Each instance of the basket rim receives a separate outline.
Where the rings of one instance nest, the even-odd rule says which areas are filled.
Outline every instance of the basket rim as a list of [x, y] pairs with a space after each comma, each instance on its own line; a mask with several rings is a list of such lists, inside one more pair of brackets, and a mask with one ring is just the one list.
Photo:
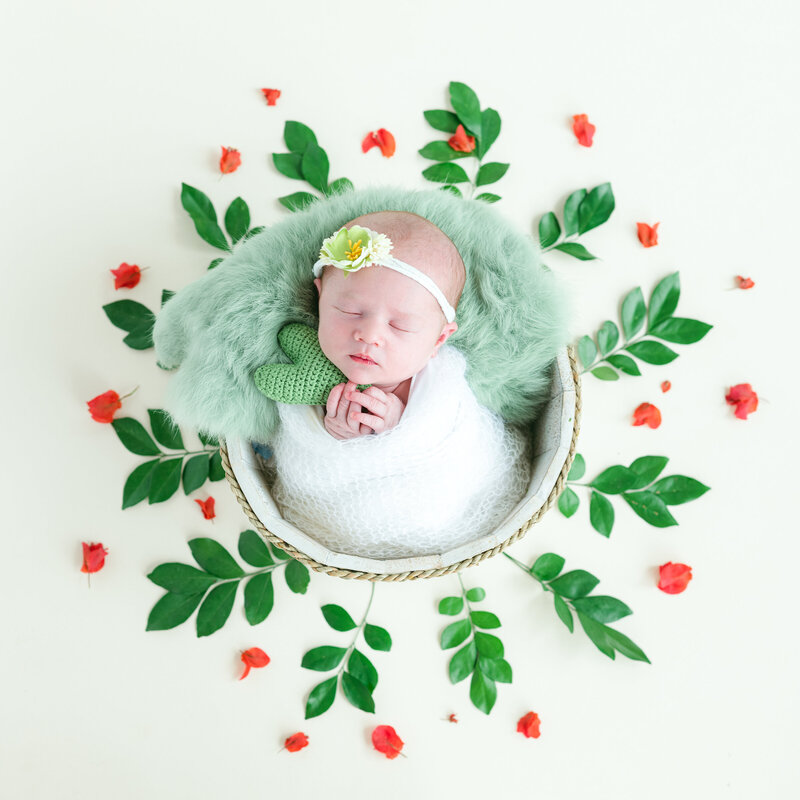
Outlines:
[[387, 573], [381, 573], [344, 569], [324, 564], [310, 557], [268, 529], [257, 516], [243, 492], [230, 463], [226, 443], [220, 440], [220, 451], [223, 468], [230, 488], [248, 518], [259, 533], [271, 544], [279, 548], [312, 570], [335, 577], [356, 580], [383, 581], [397, 581], [439, 577], [457, 572], [480, 563], [500, 553], [523, 537], [531, 527], [552, 507], [563, 490], [575, 456], [582, 408], [580, 375], [578, 371], [575, 348], [571, 345], [566, 347], [575, 390], [575, 410], [569, 451], [554, 486], [545, 502], [523, 525], [498, 545], [455, 563], [434, 569]]

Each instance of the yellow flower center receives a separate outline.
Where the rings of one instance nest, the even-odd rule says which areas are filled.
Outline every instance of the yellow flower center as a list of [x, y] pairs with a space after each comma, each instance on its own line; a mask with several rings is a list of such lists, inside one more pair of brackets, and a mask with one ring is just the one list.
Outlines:
[[361, 239], [357, 240], [356, 244], [353, 244], [352, 240], [348, 239], [348, 244], [350, 249], [345, 252], [346, 258], [352, 262], [359, 258], [362, 252]]

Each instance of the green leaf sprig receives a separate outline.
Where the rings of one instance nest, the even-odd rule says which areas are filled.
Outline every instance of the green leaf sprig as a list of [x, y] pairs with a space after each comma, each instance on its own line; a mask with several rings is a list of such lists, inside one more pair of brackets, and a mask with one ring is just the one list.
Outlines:
[[[648, 364], [661, 365], [672, 362], [679, 354], [662, 343], [645, 337], [649, 336], [678, 344], [692, 344], [702, 339], [713, 326], [697, 320], [673, 316], [680, 296], [679, 271], [667, 276], [658, 283], [651, 294], [649, 305], [645, 304], [641, 287], [636, 287], [627, 294], [622, 303], [620, 316], [624, 343], [618, 347], [620, 332], [616, 324], [609, 320], [605, 321], [596, 335], [596, 342], [588, 335], [583, 336], [577, 343], [578, 355], [584, 367], [580, 374], [590, 371], [598, 379], [610, 381], [618, 380], [620, 376], [617, 371], [634, 376], [642, 375], [638, 366], [631, 355]], [[647, 324], [643, 333], [637, 336], [647, 320]], [[630, 355], [622, 354], [621, 350], [627, 351]]]
[[563, 229], [555, 213], [551, 211], [542, 216], [538, 224], [539, 241], [542, 253], [554, 249], [581, 260], [592, 260], [597, 259], [583, 245], [573, 240], [592, 229], [598, 227], [609, 219], [615, 207], [615, 200], [610, 183], [606, 182], [595, 187], [590, 190], [580, 189], [573, 192], [566, 199], [563, 211]]
[[[138, 420], [128, 417], [114, 419], [111, 424], [123, 446], [129, 451], [137, 455], [157, 457], [138, 465], [128, 477], [123, 488], [122, 510], [131, 507], [147, 498], [151, 505], [165, 501], [174, 495], [182, 483], [186, 496], [200, 488], [207, 480], [218, 481], [225, 478], [217, 439], [198, 433], [204, 448], [198, 451], [188, 451], [185, 447], [180, 430], [167, 412], [161, 409], [148, 409], [152, 437]], [[164, 453], [158, 444], [169, 450], [181, 451], [176, 453]]]
[[615, 465], [607, 468], [589, 483], [576, 483], [585, 475], [586, 466], [582, 454], [576, 454], [573, 464], [567, 477], [567, 486], [558, 498], [558, 508], [564, 516], [571, 517], [579, 508], [579, 497], [570, 485], [591, 488], [590, 509], [590, 524], [599, 533], [606, 537], [610, 536], [615, 519], [614, 508], [606, 495], [620, 495], [640, 518], [655, 527], [666, 527], [678, 525], [667, 506], [683, 504], [699, 498], [711, 488], [694, 479], [681, 475], [672, 475], [657, 479], [668, 462], [668, 458], [661, 456], [644, 456], [636, 459], [629, 466]]
[[127, 332], [123, 342], [131, 348], [137, 350], [145, 350], [153, 347], [152, 333], [155, 320], [155, 314], [141, 303], [129, 299], [125, 299], [106, 304], [102, 308], [112, 325]]
[[212, 538], [196, 538], [188, 542], [193, 557], [201, 569], [183, 563], [168, 563], [157, 566], [147, 577], [154, 583], [167, 591], [150, 611], [146, 631], [171, 629], [185, 622], [199, 606], [196, 627], [198, 637], [208, 636], [221, 628], [230, 616], [239, 584], [245, 580], [244, 597], [245, 616], [250, 625], [257, 625], [266, 619], [274, 606], [274, 588], [272, 582], [272, 571], [285, 566], [284, 575], [289, 589], [295, 594], [305, 594], [309, 581], [308, 569], [279, 548], [268, 546], [262, 537], [253, 530], [244, 530], [239, 537], [238, 550], [241, 557], [247, 564], [259, 568], [254, 572], [246, 573], [226, 549]]
[[483, 601], [485, 597], [484, 588], [476, 587], [467, 590], [459, 573], [458, 577], [461, 588], [461, 596], [444, 597], [440, 602], [438, 608], [440, 615], [456, 616], [466, 609], [466, 616], [446, 626], [441, 634], [440, 644], [443, 651], [468, 642], [451, 657], [448, 668], [450, 681], [455, 684], [472, 675], [470, 687], [470, 698], [474, 706], [488, 715], [495, 704], [497, 694], [496, 683], [512, 683], [512, 668], [504, 658], [504, 645], [497, 636], [482, 631], [486, 629], [495, 629], [502, 626], [496, 614], [486, 611], [473, 609], [471, 604]]
[[[450, 100], [454, 111], [444, 110], [430, 110], [423, 112], [426, 120], [434, 129], [453, 135], [460, 123], [466, 132], [475, 137], [475, 149], [470, 152], [461, 152], [452, 148], [447, 141], [432, 141], [418, 151], [424, 157], [438, 162], [422, 171], [422, 175], [427, 180], [442, 184], [441, 188], [459, 196], [464, 196], [456, 184], [466, 184], [470, 186], [470, 198], [479, 187], [495, 183], [504, 176], [510, 165], [506, 163], [495, 162], [483, 163], [483, 159], [499, 135], [501, 127], [500, 115], [494, 108], [481, 109], [477, 94], [465, 83], [451, 82], [449, 86]], [[464, 168], [453, 162], [466, 158], [477, 158], [477, 169], [472, 180]], [[482, 193], [475, 198], [492, 204], [502, 198], [498, 194]]]
[[574, 627], [573, 613], [575, 613], [585, 633], [601, 652], [614, 661], [616, 651], [630, 659], [650, 663], [644, 652], [626, 636], [607, 625], [632, 614], [631, 609], [623, 602], [613, 597], [601, 595], [589, 596], [600, 580], [586, 570], [574, 570], [561, 574], [566, 559], [554, 553], [547, 553], [539, 557], [529, 568], [505, 552], [505, 556], [539, 583], [543, 590], [553, 594], [555, 610], [559, 618], [572, 634]]
[[[284, 129], [284, 140], [290, 152], [281, 154], [275, 152], [272, 157], [276, 168], [280, 173], [289, 178], [306, 182], [324, 197], [353, 189], [353, 183], [348, 178], [341, 178], [329, 183], [329, 161], [326, 151], [319, 145], [315, 134], [307, 125], [296, 121], [286, 121]], [[279, 202], [291, 211], [302, 210], [320, 197], [304, 190], [278, 198]]]
[[378, 683], [378, 672], [368, 657], [355, 647], [359, 637], [363, 633], [366, 644], [374, 650], [387, 652], [391, 650], [392, 642], [390, 634], [383, 628], [366, 622], [373, 601], [375, 584], [371, 583], [370, 597], [361, 621], [358, 625], [345, 609], [335, 604], [328, 604], [321, 607], [324, 618], [331, 628], [341, 632], [356, 631], [348, 648], [327, 645], [313, 648], [305, 653], [302, 659], [301, 666], [307, 669], [323, 672], [338, 668], [336, 673], [312, 688], [306, 704], [305, 719], [319, 716], [330, 708], [336, 697], [337, 687], [341, 684], [344, 695], [353, 706], [369, 713], [375, 713], [373, 693]]
[[[250, 213], [248, 205], [241, 197], [235, 198], [230, 204], [224, 216], [224, 225], [230, 239], [230, 244], [217, 221], [217, 215], [212, 202], [203, 192], [182, 182], [181, 203], [193, 221], [196, 229], [201, 238], [212, 246], [229, 254], [233, 252], [234, 246], [241, 241], [245, 241], [264, 230], [263, 226], [250, 228]], [[225, 259], [216, 257], [209, 265], [208, 269], [213, 269]]]

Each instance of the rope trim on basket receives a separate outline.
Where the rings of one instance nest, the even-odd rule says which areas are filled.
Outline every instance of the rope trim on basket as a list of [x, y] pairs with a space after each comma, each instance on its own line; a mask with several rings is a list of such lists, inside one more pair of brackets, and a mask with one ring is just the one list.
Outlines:
[[575, 349], [570, 345], [567, 350], [575, 388], [575, 410], [572, 435], [569, 452], [555, 485], [543, 506], [522, 526], [502, 543], [470, 558], [442, 568], [394, 573], [376, 573], [341, 569], [322, 564], [311, 558], [268, 530], [256, 515], [244, 494], [232, 469], [224, 442], [220, 442], [220, 451], [223, 468], [232, 491], [245, 513], [256, 529], [265, 539], [311, 569], [335, 577], [358, 580], [383, 581], [398, 581], [437, 577], [453, 573], [478, 564], [500, 553], [523, 537], [527, 532], [555, 502], [563, 490], [574, 459], [579, 432], [582, 407], [580, 378], [577, 366]]

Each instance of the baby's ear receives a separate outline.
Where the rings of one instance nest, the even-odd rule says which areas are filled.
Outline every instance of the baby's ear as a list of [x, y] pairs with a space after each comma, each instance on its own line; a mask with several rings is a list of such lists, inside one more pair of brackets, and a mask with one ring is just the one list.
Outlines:
[[439, 349], [453, 333], [457, 330], [458, 326], [456, 322], [452, 322], [445, 325], [435, 345], [435, 351]]
[[313, 282], [316, 287], [318, 292], [318, 296], [321, 295], [321, 278], [315, 278]]

